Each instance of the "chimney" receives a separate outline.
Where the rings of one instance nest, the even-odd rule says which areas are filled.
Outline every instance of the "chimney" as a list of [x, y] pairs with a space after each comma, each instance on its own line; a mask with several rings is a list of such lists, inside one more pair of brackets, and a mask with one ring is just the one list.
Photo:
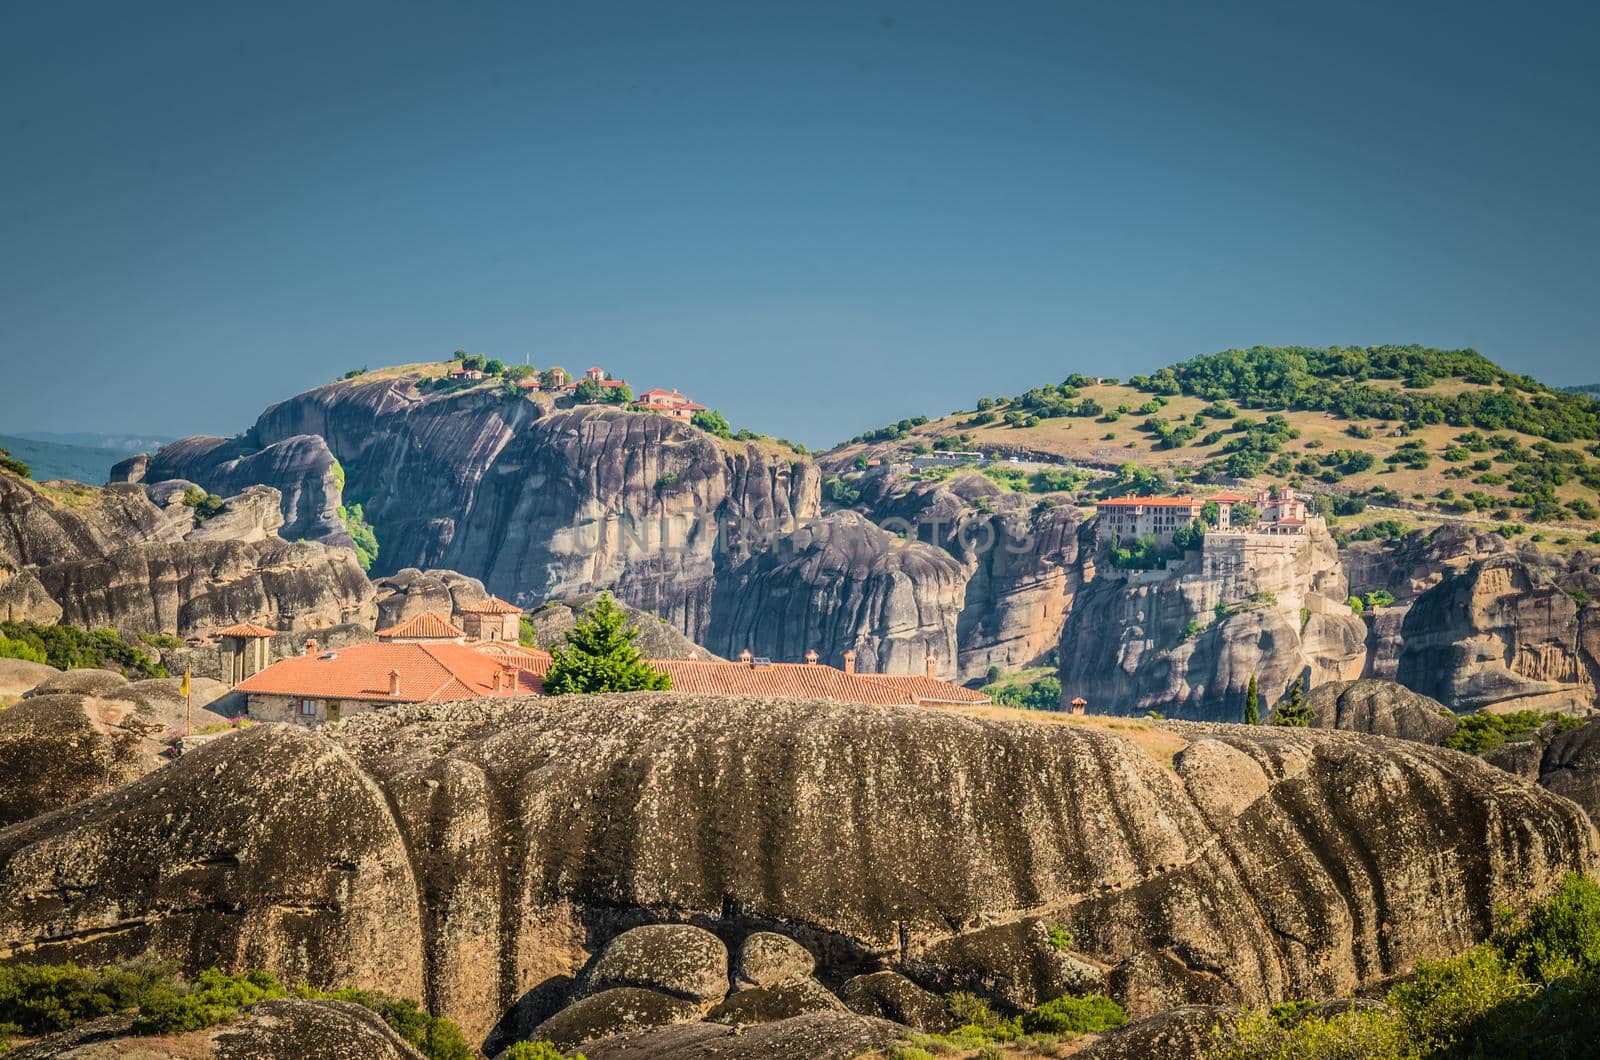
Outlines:
[[925, 673], [927, 677], [932, 678], [936, 677], [937, 655], [930, 651], [925, 657]]
[[746, 648], [740, 652], [739, 659], [742, 663], [748, 666], [753, 666], [753, 654], [750, 649]]
[[400, 671], [392, 669], [389, 673], [389, 695], [398, 697], [400, 689]]
[[844, 672], [848, 674], [856, 674], [856, 668], [857, 654], [852, 648], [843, 653]]
[[808, 650], [804, 656], [806, 664], [811, 665], [815, 665], [819, 659], [819, 654], [814, 650]]
[[317, 654], [318, 650], [318, 643], [313, 639], [308, 639], [305, 643], [304, 650], [306, 656], [313, 656]]

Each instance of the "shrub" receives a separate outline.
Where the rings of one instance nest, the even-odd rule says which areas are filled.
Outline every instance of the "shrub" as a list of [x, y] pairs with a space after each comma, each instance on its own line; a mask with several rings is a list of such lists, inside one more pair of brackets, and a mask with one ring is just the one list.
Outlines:
[[[539, 1041], [523, 1041], [515, 1043], [510, 1048], [499, 1054], [499, 1060], [566, 1060], [565, 1054], [549, 1042], [541, 1040]], [[574, 1060], [585, 1060], [584, 1053], [575, 1054]]]
[[117, 631], [110, 629], [89, 630], [72, 626], [42, 626], [25, 622], [0, 622], [0, 637], [25, 644], [44, 657], [43, 661], [60, 669], [97, 668], [116, 670], [127, 676], [144, 678], [168, 676], [167, 671], [139, 647], [125, 640]]
[[25, 463], [12, 457], [8, 450], [0, 447], [0, 469], [11, 474], [23, 479], [31, 479], [31, 468]]
[[719, 411], [710, 409], [694, 412], [691, 421], [693, 426], [719, 437], [730, 438], [732, 434], [731, 424]]
[[150, 1034], [199, 1030], [235, 1017], [259, 1001], [287, 995], [284, 987], [272, 974], [264, 971], [252, 971], [239, 975], [229, 975], [214, 968], [201, 973], [193, 983], [173, 980], [156, 984], [140, 998], [140, 1011], [133, 1024], [136, 1033]]
[[1065, 996], [1046, 1002], [1023, 1014], [1020, 1019], [1023, 1030], [1032, 1033], [1073, 1034], [1096, 1033], [1127, 1023], [1126, 1013], [1117, 1002], [1101, 995], [1088, 995], [1083, 997]]
[[1073, 934], [1062, 925], [1049, 925], [1048, 932], [1048, 937], [1052, 946], [1059, 951], [1071, 950], [1074, 940]]
[[24, 641], [0, 636], [0, 658], [16, 659], [44, 664], [47, 660], [44, 651], [31, 645]]
[[1442, 746], [1470, 754], [1480, 755], [1498, 747], [1505, 742], [1504, 725], [1496, 715], [1479, 713], [1466, 716], [1460, 720], [1455, 731], [1442, 741]]
[[0, 966], [0, 1023], [28, 1036], [57, 1032], [95, 1018], [134, 1008], [159, 984], [172, 980], [172, 966], [149, 963], [91, 969], [67, 962], [59, 965], [20, 964]]
[[195, 486], [190, 486], [181, 497], [181, 503], [193, 509], [196, 520], [202, 522], [208, 520], [220, 512], [224, 505], [224, 500], [214, 493], [208, 493]]

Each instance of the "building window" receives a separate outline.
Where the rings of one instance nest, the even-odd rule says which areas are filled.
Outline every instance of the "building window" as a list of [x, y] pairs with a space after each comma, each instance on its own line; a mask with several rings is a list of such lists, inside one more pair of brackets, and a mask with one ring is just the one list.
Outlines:
[[299, 714], [303, 717], [315, 717], [317, 713], [317, 709], [318, 701], [310, 699], [305, 699], [300, 701], [299, 708]]

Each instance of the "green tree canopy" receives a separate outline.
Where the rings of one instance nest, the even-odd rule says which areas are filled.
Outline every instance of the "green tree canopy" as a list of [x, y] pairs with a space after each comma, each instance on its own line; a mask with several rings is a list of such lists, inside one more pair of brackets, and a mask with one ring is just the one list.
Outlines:
[[1314, 719], [1314, 713], [1306, 701], [1304, 691], [1304, 677], [1297, 678], [1286, 700], [1281, 703], [1273, 715], [1272, 724], [1289, 727], [1310, 727]]
[[1256, 676], [1253, 672], [1248, 680], [1244, 713], [1244, 724], [1255, 725], [1260, 724], [1259, 703], [1259, 690]]
[[655, 669], [634, 644], [637, 631], [628, 621], [626, 612], [615, 603], [609, 594], [602, 594], [585, 617], [566, 634], [566, 645], [551, 648], [553, 660], [542, 684], [548, 694], [595, 693], [669, 689], [671, 683], [667, 675]]

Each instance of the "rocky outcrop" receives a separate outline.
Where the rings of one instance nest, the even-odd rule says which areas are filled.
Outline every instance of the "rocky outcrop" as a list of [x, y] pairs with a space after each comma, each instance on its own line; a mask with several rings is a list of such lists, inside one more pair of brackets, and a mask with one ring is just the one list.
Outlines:
[[1524, 906], [1569, 871], [1595, 865], [1598, 839], [1581, 809], [1466, 756], [1418, 744], [1334, 731], [1124, 723], [1125, 730], [993, 721], [936, 711], [659, 694], [406, 707], [357, 717], [313, 733], [269, 725], [229, 735], [126, 787], [0, 832], [0, 951], [14, 958], [109, 960], [156, 952], [195, 966], [261, 966], [291, 980], [374, 988], [418, 998], [481, 1035], [518, 999], [581, 975], [611, 939], [642, 923], [694, 924], [736, 951], [751, 932], [781, 930], [815, 954], [823, 983], [882, 969], [933, 982], [945, 967], [929, 954], [958, 953], [978, 984], [1034, 960], [990, 943], [997, 929], [1033, 918], [1059, 928], [1082, 959], [1107, 968], [1106, 989], [1139, 1015], [1186, 1002], [1246, 1003], [1347, 993], [1425, 958], [1463, 950], [1491, 929], [1496, 905]]
[[415, 568], [407, 568], [374, 580], [377, 609], [377, 628], [381, 629], [402, 623], [425, 612], [432, 612], [448, 617], [456, 613], [464, 605], [482, 603], [489, 595], [480, 580], [449, 570], [422, 571]]
[[1060, 498], [1007, 493], [981, 474], [965, 473], [943, 482], [921, 484], [890, 473], [866, 481], [862, 501], [882, 527], [948, 550], [966, 571], [965, 591], [956, 634], [959, 653], [956, 675], [961, 681], [982, 677], [992, 666], [1008, 672], [1042, 664], [1054, 654], [1072, 600], [1083, 579], [1079, 539], [1082, 528], [1076, 507]]
[[19, 578], [27, 578], [31, 596], [49, 601], [49, 609], [36, 602], [26, 607], [31, 621], [59, 621], [81, 626], [193, 635], [245, 620], [294, 631], [313, 630], [355, 621], [370, 627], [375, 616], [372, 590], [352, 551], [306, 542], [286, 542], [277, 535], [282, 520], [275, 491], [256, 486], [228, 499], [214, 516], [198, 523], [193, 509], [177, 501], [160, 508], [135, 484], [62, 493], [0, 473], [0, 567], [17, 571], [9, 581], [0, 573], [0, 603]]
[[239, 493], [251, 486], [268, 486], [279, 492], [284, 537], [296, 540], [319, 541], [333, 546], [352, 547], [352, 542], [337, 511], [343, 503], [343, 472], [323, 439], [315, 435], [295, 435], [256, 449], [246, 438], [227, 439], [203, 436], [186, 438], [166, 446], [150, 458], [139, 479], [151, 484], [169, 480], [185, 480], [202, 484], [207, 490], [226, 496]]
[[1574, 560], [1526, 550], [1474, 561], [1459, 573], [1448, 575], [1414, 601], [1404, 619], [1395, 680], [1462, 713], [1491, 705], [1508, 709], [1536, 709], [1587, 712], [1595, 703], [1600, 651], [1600, 580], [1588, 568], [1593, 559], [1580, 554]]
[[653, 1060], [770, 1060], [775, 1057], [803, 1057], [807, 1060], [850, 1060], [884, 1050], [904, 1033], [904, 1029], [886, 1021], [837, 1012], [821, 1012], [779, 1021], [748, 1026], [702, 1022], [674, 1025], [642, 1035], [616, 1037], [586, 1044], [583, 1051], [588, 1060], [632, 1060], [645, 1056]]
[[1577, 729], [1555, 736], [1546, 748], [1538, 769], [1538, 782], [1548, 790], [1577, 802], [1596, 820], [1600, 822], [1600, 721], [1591, 720]]
[[1458, 722], [1454, 713], [1437, 701], [1389, 681], [1362, 679], [1349, 682], [1332, 682], [1315, 687], [1307, 697], [1307, 705], [1314, 711], [1314, 726], [1401, 738], [1436, 745], [1456, 729]]
[[[634, 643], [645, 656], [657, 659], [689, 659], [717, 660], [718, 656], [693, 641], [655, 615], [624, 604], [618, 604], [627, 614], [630, 623], [636, 632]], [[598, 594], [587, 594], [567, 599], [548, 601], [526, 615], [538, 645], [544, 648], [564, 644], [566, 635], [588, 611], [598, 598]]]
[[29, 1044], [9, 1054], [19, 1060], [108, 1060], [113, 1057], [134, 1057], [138, 1060], [261, 1060], [265, 1058], [293, 1057], [302, 1060], [422, 1060], [422, 1054], [405, 1041], [374, 1012], [346, 1001], [286, 999], [260, 1001], [238, 1020], [204, 1030], [155, 1036], [135, 1034], [131, 1015], [109, 1016]]
[[923, 988], [897, 972], [886, 970], [853, 977], [845, 982], [840, 993], [841, 999], [850, 1010], [863, 1015], [889, 1020], [922, 1032], [941, 1033], [952, 1028], [955, 1022], [941, 997]]
[[228, 719], [205, 708], [228, 691], [221, 683], [196, 677], [191, 684], [192, 712], [179, 691], [180, 678], [129, 682], [118, 673], [84, 668], [52, 674], [29, 691], [19, 704], [0, 712], [0, 828], [71, 805], [121, 786], [166, 764], [174, 735], [228, 724]]
[[1241, 720], [1248, 679], [1255, 674], [1265, 706], [1275, 702], [1297, 678], [1308, 677], [1310, 685], [1359, 677], [1365, 654], [1366, 629], [1346, 605], [1347, 585], [1334, 542], [1319, 525], [1302, 535], [1284, 536], [1208, 534], [1203, 552], [1190, 552], [1174, 570], [1124, 573], [1099, 564], [1094, 580], [1077, 593], [1063, 633], [1060, 653], [1063, 696], [1083, 696], [1093, 711], [1130, 714], [1156, 710], [1170, 717], [1226, 721]]
[[811, 649], [836, 666], [847, 649], [856, 651], [860, 670], [872, 672], [923, 672], [927, 655], [933, 654], [938, 675], [952, 677], [956, 670], [956, 624], [962, 605], [965, 573], [959, 563], [943, 550], [917, 542], [907, 543], [856, 512], [845, 511], [826, 516], [773, 541], [769, 547], [719, 581], [708, 645], [722, 656], [733, 656], [744, 650], [776, 659], [798, 659]]
[[794, 978], [810, 977], [815, 967], [814, 957], [802, 946], [787, 936], [771, 932], [757, 931], [746, 937], [738, 953], [735, 976], [736, 984], [746, 987], [770, 987]]
[[445, 392], [424, 388], [421, 375], [390, 375], [331, 384], [268, 408], [246, 437], [250, 451], [242, 456], [213, 440], [188, 440], [160, 453], [146, 477], [159, 473], [208, 483], [216, 467], [269, 481], [264, 454], [306, 438], [318, 438], [346, 472], [340, 499], [361, 504], [380, 541], [379, 574], [410, 567], [452, 569], [480, 579], [494, 593], [523, 604], [610, 588], [625, 602], [659, 615], [695, 640], [705, 633], [717, 570], [743, 561], [764, 535], [790, 529], [819, 509], [819, 477], [808, 458], [774, 458], [771, 447], [722, 442], [677, 420], [592, 407], [552, 410], [545, 404], [487, 389]]

